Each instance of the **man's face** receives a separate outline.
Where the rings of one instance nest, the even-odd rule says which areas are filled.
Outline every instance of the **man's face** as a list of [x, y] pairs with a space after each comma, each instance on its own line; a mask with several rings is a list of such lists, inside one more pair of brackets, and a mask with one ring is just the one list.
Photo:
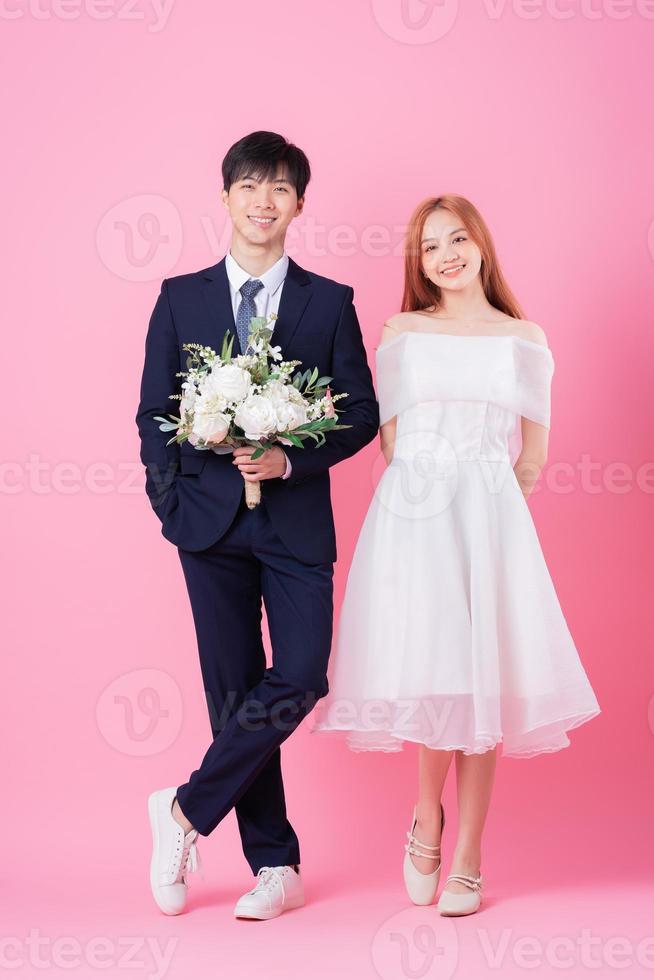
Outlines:
[[290, 183], [285, 169], [280, 167], [274, 180], [259, 181], [246, 173], [231, 185], [229, 192], [222, 190], [222, 201], [231, 218], [234, 234], [239, 236], [252, 246], [260, 246], [266, 250], [276, 245], [283, 247], [286, 231], [291, 221], [302, 212], [304, 199], [298, 199], [294, 186]]

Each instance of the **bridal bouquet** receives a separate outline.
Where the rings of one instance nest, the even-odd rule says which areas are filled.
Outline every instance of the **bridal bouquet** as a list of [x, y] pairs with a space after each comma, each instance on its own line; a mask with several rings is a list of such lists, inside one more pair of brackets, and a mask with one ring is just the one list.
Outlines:
[[[166, 443], [189, 441], [196, 449], [225, 453], [242, 446], [255, 446], [252, 461], [277, 443], [303, 447], [303, 440], [311, 438], [320, 446], [325, 444], [325, 432], [352, 427], [337, 424], [338, 416], [333, 404], [336, 400], [347, 396], [347, 392], [332, 395], [329, 387], [330, 377], [318, 377], [318, 368], [292, 375], [295, 367], [303, 362], [282, 360], [281, 348], [269, 345], [273, 331], [266, 317], [251, 318], [247, 350], [254, 352], [231, 357], [234, 338], [227, 330], [219, 356], [212, 348], [193, 343], [182, 345], [188, 353], [186, 372], [178, 372], [176, 376], [186, 378], [181, 385], [182, 393], [168, 396], [180, 400], [180, 415], [155, 416], [161, 431], [174, 431], [175, 435]], [[252, 509], [261, 501], [260, 482], [244, 480], [247, 506]]]

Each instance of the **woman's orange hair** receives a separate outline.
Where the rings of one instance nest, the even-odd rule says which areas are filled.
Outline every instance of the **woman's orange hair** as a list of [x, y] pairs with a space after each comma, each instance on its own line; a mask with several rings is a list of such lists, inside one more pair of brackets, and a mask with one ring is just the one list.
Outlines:
[[465, 228], [480, 250], [482, 259], [480, 274], [485, 295], [492, 306], [517, 319], [526, 319], [525, 314], [508, 286], [501, 271], [490, 231], [476, 207], [466, 198], [456, 195], [444, 195], [437, 197], [428, 198], [418, 205], [411, 217], [407, 231], [405, 249], [405, 281], [401, 312], [421, 310], [434, 305], [437, 310], [441, 302], [441, 289], [424, 275], [421, 268], [421, 242], [425, 221], [434, 210], [443, 209], [452, 212]]

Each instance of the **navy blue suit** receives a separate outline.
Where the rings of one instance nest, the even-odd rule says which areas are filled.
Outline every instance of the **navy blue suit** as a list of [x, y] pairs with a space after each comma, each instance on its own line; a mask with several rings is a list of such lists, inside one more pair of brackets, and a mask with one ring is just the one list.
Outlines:
[[[261, 481], [262, 501], [252, 512], [244, 504], [244, 481], [231, 455], [196, 450], [189, 443], [165, 445], [171, 434], [162, 432], [153, 416], [176, 412], [180, 404], [167, 396], [179, 390], [177, 372], [186, 368], [182, 344], [196, 341], [220, 351], [226, 330], [235, 335], [233, 353], [240, 353], [224, 260], [202, 271], [164, 280], [149, 325], [137, 417], [148, 497], [162, 524], [162, 534], [178, 548], [193, 613], [213, 739], [200, 766], [177, 791], [181, 809], [201, 834], [207, 835], [235, 805], [244, 853], [255, 875], [260, 866], [299, 863], [299, 842], [286, 816], [279, 747], [327, 690], [327, 666], [332, 640], [333, 602], [333, 567], [337, 554], [328, 469], [373, 440], [379, 428], [379, 411], [353, 300], [352, 288], [303, 270], [290, 258], [271, 343], [280, 346], [284, 360], [302, 360], [301, 370], [317, 366], [320, 374], [333, 377], [332, 391], [347, 391], [349, 396], [336, 402], [341, 422], [352, 427], [327, 434], [327, 443], [318, 449], [312, 439], [300, 447], [284, 446], [292, 464], [292, 476]], [[272, 646], [273, 666], [267, 670], [261, 632], [262, 598], [265, 606]]]

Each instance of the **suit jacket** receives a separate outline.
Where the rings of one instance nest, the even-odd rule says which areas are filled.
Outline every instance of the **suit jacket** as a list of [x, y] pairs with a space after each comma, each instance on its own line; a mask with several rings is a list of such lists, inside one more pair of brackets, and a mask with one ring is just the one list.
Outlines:
[[[233, 354], [241, 353], [234, 320], [224, 259], [205, 270], [164, 279], [151, 317], [145, 344], [145, 357], [136, 422], [141, 440], [140, 457], [146, 469], [145, 491], [162, 525], [163, 536], [182, 549], [199, 552], [219, 540], [232, 523], [244, 491], [244, 481], [231, 455], [197, 450], [188, 443], [165, 445], [173, 433], [161, 431], [154, 415], [178, 414], [179, 403], [168, 396], [180, 391], [181, 380], [175, 373], [187, 369], [183, 343], [197, 342], [220, 351], [226, 330], [234, 334]], [[375, 437], [379, 427], [379, 409], [353, 300], [353, 288], [306, 271], [290, 259], [271, 343], [281, 346], [284, 360], [302, 360], [301, 371], [317, 366], [320, 374], [334, 377], [333, 392], [348, 391], [348, 397], [338, 400], [339, 422], [353, 427], [326, 433], [326, 444], [319, 448], [310, 438], [303, 447], [283, 446], [293, 466], [289, 479], [275, 478], [261, 481], [261, 492], [275, 530], [292, 555], [309, 564], [336, 561], [337, 553], [328, 468], [359, 451]]]

